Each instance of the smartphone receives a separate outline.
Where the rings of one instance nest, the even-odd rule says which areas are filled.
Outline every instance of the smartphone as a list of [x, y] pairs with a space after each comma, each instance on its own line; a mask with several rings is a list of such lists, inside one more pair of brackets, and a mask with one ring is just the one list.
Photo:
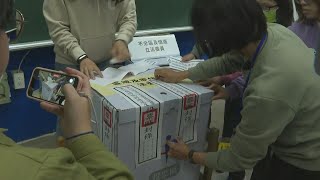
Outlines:
[[27, 97], [38, 101], [45, 101], [62, 106], [64, 105], [65, 101], [65, 97], [62, 91], [63, 86], [66, 84], [70, 84], [77, 88], [79, 83], [79, 78], [76, 76], [71, 76], [62, 72], [52, 70], [38, 67], [33, 70], [33, 72], [28, 86], [27, 93]]

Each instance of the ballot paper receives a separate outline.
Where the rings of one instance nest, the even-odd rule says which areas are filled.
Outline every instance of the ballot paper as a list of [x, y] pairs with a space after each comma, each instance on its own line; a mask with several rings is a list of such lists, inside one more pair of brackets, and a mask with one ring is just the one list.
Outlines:
[[173, 69], [181, 71], [185, 71], [196, 66], [199, 63], [204, 61], [205, 60], [197, 59], [186, 62], [182, 62], [181, 59], [181, 58], [174, 57], [170, 57], [168, 61], [169, 61], [169, 66], [172, 70]]
[[102, 73], [103, 74], [103, 78], [98, 77], [97, 76], [95, 80], [90, 80], [90, 83], [101, 85], [101, 86], [105, 86], [112, 83], [117, 81], [121, 81], [125, 76], [130, 75], [137, 75], [144, 72], [148, 71], [148, 70], [156, 68], [157, 66], [151, 64], [144, 61], [141, 61], [136, 63], [127, 65], [128, 66], [123, 66], [117, 69], [115, 68], [110, 67], [105, 69]]
[[[161, 57], [163, 58], [148, 59], [142, 60], [150, 64], [161, 67], [165, 66], [169, 66], [170, 58], [168, 57]], [[178, 59], [181, 59], [181, 56], [176, 56], [172, 58]]]

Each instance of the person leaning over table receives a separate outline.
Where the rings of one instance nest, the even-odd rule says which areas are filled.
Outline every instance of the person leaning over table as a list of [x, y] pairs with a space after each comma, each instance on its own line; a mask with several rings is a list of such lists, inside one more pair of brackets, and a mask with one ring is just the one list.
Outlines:
[[[265, 15], [267, 19], [267, 22], [272, 23], [277, 23], [287, 27], [291, 25], [293, 21], [293, 8], [292, 1], [290, 0], [257, 0], [257, 1], [262, 8]], [[182, 57], [182, 61], [186, 62], [192, 60], [192, 59], [201, 58], [201, 57], [204, 53], [205, 47], [203, 51], [202, 49], [203, 45], [202, 46], [197, 44], [198, 45], [195, 45], [190, 53]]]
[[[76, 90], [70, 85], [66, 85], [62, 88], [66, 97], [66, 102], [64, 108], [43, 102], [41, 104], [42, 108], [61, 117], [62, 119], [62, 129], [68, 138], [66, 148], [45, 149], [24, 147], [15, 143], [15, 142], [5, 135], [5, 129], [0, 129], [0, 180], [64, 180], [68, 179], [85, 180], [134, 180], [127, 167], [110, 152], [106, 150], [105, 146], [99, 140], [92, 132], [90, 117], [90, 104], [87, 98], [78, 96], [78, 92], [82, 92], [89, 95], [91, 90], [88, 78], [82, 73], [76, 70], [70, 68], [65, 71], [70, 74], [79, 76], [81, 86]], [[13, 10], [13, 0], [0, 0], [0, 79], [2, 79], [7, 67], [9, 59], [8, 37], [5, 32], [6, 24], [10, 21]]]
[[[48, 0], [44, 0], [43, 9], [43, 13], [48, 26], [50, 36], [54, 43], [54, 49], [56, 56], [56, 70], [62, 70], [68, 67], [78, 69], [92, 79], [97, 75], [102, 76], [101, 70], [107, 67], [111, 58], [115, 58], [120, 61], [130, 60], [130, 54], [127, 46], [131, 41], [136, 31], [137, 23], [135, 0]], [[116, 32], [117, 36], [115, 37]]]
[[[320, 179], [320, 134], [318, 130], [320, 126], [320, 88], [319, 77], [314, 70], [314, 50], [309, 48], [292, 32], [283, 26], [275, 24], [267, 24], [262, 9], [255, 0], [196, 0], [192, 10], [192, 22], [197, 41], [201, 42], [206, 41], [214, 49], [221, 54], [228, 52], [237, 53], [244, 57], [245, 61], [250, 64], [243, 99], [242, 118], [231, 141], [230, 149], [207, 153], [191, 151], [188, 146], [181, 141], [177, 143], [169, 142], [170, 149], [169, 156], [179, 159], [187, 160], [222, 171], [235, 171], [254, 168], [252, 179], [267, 180], [301, 179], [314, 180]], [[225, 74], [238, 68], [235, 60], [225, 57], [215, 61], [205, 61], [189, 71], [177, 72], [167, 69], [159, 69], [155, 71], [155, 78], [168, 82], [178, 82], [186, 78], [190, 78], [194, 80]], [[271, 156], [266, 156], [269, 147], [271, 147]], [[267, 160], [262, 160], [265, 156]]]
[[[262, 8], [267, 20], [267, 22], [272, 23], [277, 23], [287, 27], [291, 25], [293, 21], [293, 8], [291, 0], [256, 0]], [[213, 99], [236, 99], [242, 96], [242, 91], [244, 83], [244, 80], [240, 72], [234, 72], [236, 73], [215, 77], [211, 77], [211, 82], [217, 85], [213, 86], [215, 90], [220, 92]], [[204, 54], [207, 47], [202, 48], [197, 45], [195, 45], [190, 53], [182, 57], [182, 61], [189, 61], [196, 58], [200, 58]], [[227, 85], [226, 88], [222, 88], [221, 85]], [[212, 58], [212, 60], [216, 60], [218, 58]]]

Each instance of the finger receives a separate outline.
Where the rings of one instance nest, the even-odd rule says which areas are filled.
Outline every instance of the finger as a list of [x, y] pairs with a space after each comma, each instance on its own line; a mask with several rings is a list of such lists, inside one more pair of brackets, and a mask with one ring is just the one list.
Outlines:
[[175, 149], [176, 147], [176, 143], [170, 141], [168, 143], [167, 141], [167, 145], [172, 149]]
[[80, 77], [84, 79], [87, 77], [83, 72], [82, 72], [84, 68], [82, 67], [80, 67], [81, 71], [79, 71], [75, 69], [67, 67], [65, 70], [66, 73], [70, 75], [75, 75]]
[[89, 71], [87, 67], [85, 67], [84, 69], [84, 73], [89, 79], [90, 77]]
[[94, 70], [98, 75], [99, 77], [103, 78], [103, 75], [100, 69], [96, 66], [94, 69]]
[[[80, 68], [80, 72], [85, 75], [84, 69], [81, 65]], [[67, 68], [65, 69], [66, 73], [68, 73], [69, 69]]]
[[186, 62], [194, 59], [195, 58], [193, 54], [189, 53], [191, 54], [186, 54], [188, 55], [183, 56], [182, 61]]
[[207, 81], [200, 81], [198, 84], [202, 86], [206, 86], [205, 87], [209, 85], [210, 83]]
[[216, 96], [213, 96], [212, 100], [217, 100], [222, 99], [222, 97], [218, 95], [214, 95]]
[[217, 91], [220, 89], [218, 88], [222, 86], [220, 86], [215, 84], [211, 84], [208, 88], [209, 89], [213, 89], [211, 90]]
[[91, 88], [88, 76], [84, 74], [85, 73], [79, 71], [75, 69], [70, 68], [66, 68], [66, 73], [73, 75], [75, 75], [81, 77], [81, 85], [80, 87], [82, 91], [89, 94], [91, 92]]
[[188, 57], [184, 56], [183, 56], [181, 60], [181, 61], [185, 62], [189, 61]]
[[51, 104], [47, 102], [41, 102], [40, 104], [41, 108], [48, 112], [52, 113], [58, 116], [62, 116], [63, 114], [63, 108], [60, 107], [60, 106], [53, 104]]
[[166, 78], [160, 76], [159, 75], [158, 80], [165, 82], [168, 82], [169, 83]]
[[94, 80], [95, 78], [95, 71], [92, 69], [89, 70], [90, 78]]
[[78, 79], [78, 83], [76, 89], [78, 91], [80, 91], [82, 88], [83, 83], [83, 79], [81, 77], [77, 76], [76, 76]]
[[162, 75], [162, 73], [161, 69], [156, 69], [154, 73], [155, 78], [158, 79], [162, 77], [161, 73]]
[[159, 75], [155, 75], [155, 79], [158, 80], [160, 80], [161, 77]]
[[182, 137], [178, 137], [176, 138], [179, 144], [184, 144], [183, 138]]
[[155, 69], [154, 75], [156, 76], [154, 77], [160, 76], [162, 71], [162, 69]]
[[192, 60], [192, 58], [188, 57], [184, 57], [186, 58], [182, 58], [181, 61], [184, 62], [188, 62]]
[[79, 97], [79, 96], [77, 92], [73, 86], [69, 84], [67, 84], [63, 86], [63, 93], [65, 96], [66, 101], [71, 101], [76, 98]]

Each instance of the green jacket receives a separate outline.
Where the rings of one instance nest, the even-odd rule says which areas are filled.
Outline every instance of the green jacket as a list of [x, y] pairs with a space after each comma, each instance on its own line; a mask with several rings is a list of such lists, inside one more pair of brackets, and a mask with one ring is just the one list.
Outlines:
[[[276, 156], [286, 162], [300, 168], [320, 172], [320, 77], [315, 73], [313, 65], [315, 56], [314, 50], [307, 48], [305, 44], [292, 32], [284, 27], [274, 24], [270, 24], [268, 28], [268, 38], [254, 65], [248, 86], [245, 91], [243, 97], [243, 109], [241, 113], [242, 117], [241, 121], [236, 130], [236, 133], [232, 139], [230, 149], [207, 154], [206, 162], [209, 167], [225, 171], [234, 171], [252, 168], [257, 162], [265, 157], [269, 146], [271, 147]], [[214, 61], [207, 61], [190, 70], [190, 74], [194, 79], [197, 75], [209, 77], [227, 73], [233, 69], [237, 68], [235, 62], [225, 56]]]
[[67, 148], [47, 149], [39, 149], [22, 147], [14, 142], [3, 134], [4, 129], [0, 129], [0, 154], [1, 158], [0, 165], [0, 179], [3, 180], [98, 180], [134, 180], [128, 169], [110, 152], [106, 151], [105, 147], [95, 135], [85, 135], [76, 139], [67, 146]]

